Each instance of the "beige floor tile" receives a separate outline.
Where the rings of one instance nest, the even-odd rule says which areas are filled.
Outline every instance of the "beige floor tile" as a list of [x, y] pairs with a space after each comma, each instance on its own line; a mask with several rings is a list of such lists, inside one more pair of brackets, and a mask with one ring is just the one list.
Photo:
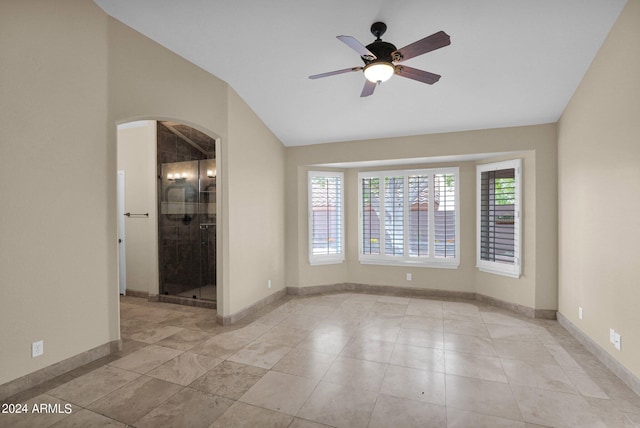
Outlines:
[[238, 400], [242, 402], [276, 411], [294, 416], [309, 396], [319, 381], [274, 371], [269, 371]]
[[494, 339], [500, 339], [524, 341], [524, 340], [528, 341], [537, 342], [539, 341], [538, 337], [525, 325], [516, 325], [494, 324], [485, 324], [491, 338]]
[[536, 342], [517, 341], [511, 340], [493, 339], [492, 342], [498, 356], [504, 359], [512, 359], [537, 363], [550, 364], [555, 364], [556, 361], [543, 344]]
[[555, 364], [545, 364], [506, 359], [502, 359], [501, 362], [508, 379], [509, 383], [517, 385], [526, 386], [549, 390], [576, 394], [578, 391], [561, 367]]
[[82, 428], [93, 427], [116, 428], [127, 428], [127, 424], [113, 420], [104, 416], [85, 409], [81, 409], [62, 419], [58, 422], [52, 425], [51, 428]]
[[186, 352], [150, 371], [146, 375], [184, 386], [188, 385], [224, 360], [216, 358], [189, 352]]
[[210, 339], [197, 345], [189, 350], [192, 352], [218, 358], [225, 359], [236, 353], [241, 349], [248, 345], [250, 341], [246, 339], [242, 339], [232, 334], [234, 333], [224, 333], [213, 337]]
[[[0, 426], [24, 427], [124, 426], [125, 422], [143, 426], [177, 426], [322, 428], [340, 426], [443, 426], [444, 404], [449, 427], [611, 427], [640, 428], [640, 398], [555, 321], [532, 319], [475, 301], [444, 301], [349, 292], [314, 296], [286, 297], [261, 309], [235, 326], [217, 326], [214, 310], [154, 302], [128, 296], [121, 298], [122, 350], [3, 401], [55, 406], [73, 403], [72, 413], [13, 415], [0, 414]], [[262, 365], [272, 370], [222, 359], [229, 358]], [[443, 368], [445, 373], [410, 367]]]
[[410, 315], [406, 315], [402, 323], [402, 328], [409, 329], [415, 329], [432, 331], [442, 333], [444, 328], [443, 318], [438, 318]]
[[461, 302], [443, 301], [443, 315], [460, 314], [480, 316], [480, 310], [476, 304]]
[[474, 412], [466, 411], [450, 407], [447, 407], [447, 428], [525, 428], [527, 427], [524, 422], [496, 417]]
[[332, 428], [328, 425], [327, 425], [319, 423], [296, 417], [288, 428]]
[[391, 358], [388, 364], [438, 372], [445, 372], [444, 350], [440, 349], [428, 348], [402, 344], [396, 344]]
[[442, 302], [426, 300], [411, 299], [408, 305], [406, 316], [417, 316], [433, 318], [443, 318], [443, 309]]
[[195, 346], [213, 337], [212, 335], [201, 331], [194, 330], [182, 329], [182, 330], [157, 342], [157, 345], [185, 351], [189, 350]]
[[481, 315], [485, 323], [490, 324], [498, 324], [516, 326], [527, 326], [526, 322], [512, 315], [505, 314], [497, 312], [481, 312]]
[[261, 342], [252, 342], [232, 356], [228, 358], [228, 361], [251, 365], [267, 369], [270, 369], [287, 354], [294, 348]]
[[370, 422], [369, 428], [383, 428], [420, 427], [447, 428], [447, 423], [446, 408], [442, 406], [381, 394], [378, 397]]
[[382, 295], [378, 297], [377, 302], [389, 303], [393, 303], [397, 304], [406, 305], [411, 301], [411, 298], [406, 297]]
[[225, 361], [216, 366], [204, 375], [193, 382], [189, 387], [211, 394], [218, 395], [232, 399], [237, 400], [257, 382], [263, 376], [267, 373], [267, 370], [260, 368], [248, 365]]
[[345, 386], [350, 386], [356, 389], [368, 390], [378, 392], [385, 374], [387, 366], [386, 364], [363, 360], [343, 357], [337, 357], [325, 375], [322, 380], [326, 382], [338, 384]]
[[522, 420], [522, 415], [511, 390], [508, 384], [466, 377], [451, 375], [446, 375], [446, 402], [448, 407], [452, 407], [464, 410], [472, 411], [508, 419], [518, 420]]
[[513, 385], [512, 389], [526, 422], [556, 427], [571, 427], [580, 428], [584, 427], [597, 428], [603, 428], [607, 426], [602, 421], [595, 413], [582, 396]]
[[145, 415], [182, 389], [182, 386], [145, 376], [140, 377], [121, 388], [88, 405], [88, 409], [116, 420], [122, 422], [133, 425]]
[[498, 382], [507, 383], [507, 379], [499, 358], [495, 357], [483, 356], [464, 353], [459, 353], [451, 351], [445, 351], [445, 359], [446, 373], [451, 374]]
[[136, 423], [136, 428], [147, 428], [168, 427], [183, 428], [181, 427], [198, 428], [207, 428], [229, 408], [234, 402], [226, 398], [207, 394], [189, 388], [185, 388], [151, 411]]
[[484, 324], [479, 322], [462, 320], [448, 319], [444, 319], [444, 333], [447, 334], [452, 333], [456, 334], [469, 335], [483, 337], [489, 337], [489, 334]]
[[582, 370], [582, 368], [578, 362], [561, 346], [556, 344], [551, 345], [544, 345], [547, 350], [553, 357], [557, 364], [564, 368], [571, 369], [574, 371], [578, 370]]
[[80, 406], [85, 406], [94, 401], [134, 380], [140, 376], [140, 374], [124, 370], [107, 365], [79, 377], [48, 392], [48, 394], [77, 405]]
[[150, 345], [134, 352], [118, 360], [111, 362], [110, 365], [124, 370], [132, 371], [143, 374], [151, 370], [180, 355], [183, 351], [173, 349], [155, 345]]
[[434, 372], [390, 365], [387, 369], [380, 391], [382, 393], [398, 397], [427, 402], [432, 404], [445, 405], [445, 374]]
[[324, 333], [321, 331], [317, 332], [314, 330], [296, 346], [300, 348], [322, 353], [326, 353], [334, 355], [338, 355], [344, 348], [351, 339], [350, 335], [339, 333]]
[[328, 303], [316, 304], [312, 303], [297, 309], [295, 313], [299, 314], [315, 316], [322, 318], [327, 318], [331, 316], [338, 308], [334, 304]]
[[497, 353], [490, 338], [450, 333], [446, 333], [444, 336], [444, 349], [447, 351], [451, 351], [465, 353], [469, 353], [477, 355], [490, 356], [497, 356]]
[[276, 371], [318, 380], [323, 377], [335, 359], [336, 355], [330, 354], [322, 353], [300, 348], [294, 348], [272, 368]]
[[285, 428], [289, 426], [293, 418], [292, 416], [246, 404], [240, 402], [236, 402], [220, 417], [214, 421], [210, 428], [268, 428]]
[[635, 427], [636, 427], [640, 428], [640, 414], [626, 413], [625, 414], [625, 415], [629, 421], [635, 425]]
[[354, 337], [344, 348], [340, 354], [341, 356], [355, 358], [377, 362], [388, 363], [391, 357], [395, 344], [391, 342], [387, 342]]
[[293, 347], [297, 346], [305, 337], [309, 335], [309, 330], [283, 326], [276, 326], [255, 340], [261, 342], [265, 342], [278, 345]]
[[294, 313], [290, 314], [279, 323], [276, 325], [281, 326], [299, 328], [313, 330], [318, 324], [324, 320], [324, 318], [316, 316], [311, 315], [299, 314]]
[[381, 315], [385, 315], [404, 316], [408, 307], [408, 303], [406, 304], [387, 302], [381, 302], [379, 301], [374, 304], [370, 310], [370, 314]]
[[233, 336], [244, 340], [254, 341], [256, 339], [271, 330], [274, 326], [269, 324], [265, 324], [258, 322], [253, 322], [239, 329], [233, 331]]
[[443, 332], [406, 328], [402, 328], [399, 333], [397, 340], [397, 344], [403, 344], [438, 349], [443, 349], [444, 347]]
[[354, 428], [367, 427], [376, 401], [377, 393], [325, 382], [320, 382], [300, 410], [297, 416], [309, 420], [336, 427]]
[[155, 327], [130, 335], [130, 339], [150, 344], [153, 344], [157, 342], [175, 334], [179, 332], [184, 329], [173, 326], [155, 326]]

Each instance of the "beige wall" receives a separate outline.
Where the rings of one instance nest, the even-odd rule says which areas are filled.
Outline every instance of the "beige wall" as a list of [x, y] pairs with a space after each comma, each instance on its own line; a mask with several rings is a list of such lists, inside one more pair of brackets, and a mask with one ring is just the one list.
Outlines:
[[[184, 123], [221, 140], [217, 151], [218, 188], [222, 201], [218, 205], [218, 257], [223, 259], [218, 271], [220, 315], [229, 315], [284, 286], [284, 148], [227, 84], [109, 17], [90, 0], [30, 1], [0, 1], [0, 69], [3, 83], [0, 87], [0, 123], [3, 130], [0, 148], [0, 192], [5, 213], [0, 232], [0, 282], [4, 296], [0, 301], [0, 363], [0, 385], [119, 338], [116, 207], [117, 124], [144, 119], [170, 119]], [[246, 226], [247, 210], [258, 200], [266, 223]], [[44, 355], [33, 360], [30, 356], [31, 342], [44, 339]], [[272, 279], [273, 289], [267, 290], [266, 279]]]
[[[285, 287], [285, 242], [284, 238], [285, 219], [284, 167], [285, 151], [284, 147], [240, 97], [230, 87], [228, 96], [229, 104], [229, 115], [228, 130], [230, 143], [227, 148], [226, 181], [226, 194], [228, 199], [224, 205], [228, 207], [228, 235], [226, 239], [228, 246], [229, 273], [227, 287], [230, 298], [224, 301], [225, 314], [233, 314]], [[271, 289], [267, 288], [268, 280], [273, 284]]]
[[[640, 311], [638, 307], [640, 299], [638, 252], [637, 247], [640, 240], [640, 223], [636, 214], [640, 206], [640, 79], [640, 0], [630, 0], [627, 4], [566, 109], [559, 123], [559, 250], [560, 272], [559, 310], [563, 315], [636, 375], [640, 377]], [[609, 341], [609, 328], [613, 328], [622, 335], [622, 350], [617, 352]], [[578, 305], [584, 308], [583, 320], [578, 319]]]
[[[37, 1], [3, 0], [0, 5], [0, 126], [2, 130], [0, 146], [0, 189], [2, 212], [0, 227], [0, 344], [0, 384], [119, 338], [115, 257], [115, 203], [109, 205], [105, 196], [109, 189], [115, 189], [115, 165], [108, 154], [107, 123], [107, 16], [90, 1]], [[44, 339], [44, 355], [31, 359], [31, 342]]]
[[[536, 309], [557, 309], [556, 214], [556, 125], [546, 125], [349, 142], [287, 148], [287, 281], [289, 286], [300, 287], [346, 282], [474, 292]], [[344, 264], [313, 266], [308, 264], [307, 179], [307, 171], [318, 168], [313, 166], [347, 162], [396, 160], [405, 162], [417, 158], [424, 159], [419, 163], [399, 168], [446, 166], [460, 166], [461, 237], [461, 261], [459, 269], [415, 268], [363, 265], [358, 262], [357, 225], [357, 174], [361, 169], [348, 169], [346, 176], [346, 260]], [[523, 158], [524, 214], [523, 277], [516, 279], [478, 272], [475, 266], [475, 162], [465, 161], [465, 157], [478, 154], [488, 159], [482, 161]], [[413, 278], [408, 282], [405, 274], [410, 272]], [[394, 169], [392, 165], [376, 169]], [[518, 152], [505, 157], [504, 152]], [[442, 159], [435, 163], [436, 157], [446, 157]]]
[[124, 211], [132, 213], [148, 213], [149, 217], [125, 217], [126, 289], [154, 294], [158, 294], [159, 287], [157, 203], [156, 199], [157, 189], [156, 167], [157, 134], [155, 121], [138, 121], [129, 124], [119, 126], [117, 134], [117, 170], [125, 171], [125, 204]]

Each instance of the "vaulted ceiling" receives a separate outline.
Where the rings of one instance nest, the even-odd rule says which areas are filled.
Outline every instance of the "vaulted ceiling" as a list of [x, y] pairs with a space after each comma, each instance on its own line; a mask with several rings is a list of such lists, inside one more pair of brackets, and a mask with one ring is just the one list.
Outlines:
[[[548, 123], [557, 121], [627, 0], [385, 0], [181, 0], [94, 0], [110, 15], [228, 83], [248, 104], [282, 142], [288, 146], [351, 140]], [[396, 76], [378, 86], [372, 96], [360, 97], [365, 78], [360, 71], [314, 80], [307, 79], [312, 74], [363, 65], [357, 53], [335, 38], [339, 35], [351, 35], [365, 45], [375, 40], [368, 29], [376, 21], [384, 21], [388, 28], [382, 39], [402, 47], [442, 29], [451, 36], [451, 45], [406, 61], [406, 65], [443, 75], [439, 82], [429, 85]]]

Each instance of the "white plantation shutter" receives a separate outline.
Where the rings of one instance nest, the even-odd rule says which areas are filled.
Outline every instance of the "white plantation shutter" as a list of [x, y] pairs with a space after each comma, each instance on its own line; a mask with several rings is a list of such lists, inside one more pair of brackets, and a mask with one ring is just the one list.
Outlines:
[[336, 172], [318, 172], [310, 171], [308, 175], [309, 193], [309, 264], [338, 263], [344, 261], [343, 200], [343, 174]]
[[521, 186], [520, 171], [521, 160], [516, 160], [478, 166], [477, 171], [478, 190], [477, 203], [477, 227], [478, 233], [477, 263], [479, 270], [516, 277], [520, 277], [521, 251], [520, 190]]
[[406, 264], [447, 267], [457, 267], [459, 263], [458, 254], [459, 219], [457, 189], [458, 168], [368, 172], [359, 174], [359, 199], [360, 221], [359, 226], [360, 262], [374, 264]]

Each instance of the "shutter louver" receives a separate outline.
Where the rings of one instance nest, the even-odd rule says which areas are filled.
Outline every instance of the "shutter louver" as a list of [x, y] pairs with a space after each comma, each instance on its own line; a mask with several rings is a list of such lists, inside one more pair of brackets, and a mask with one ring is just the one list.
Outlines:
[[516, 195], [515, 182], [515, 168], [490, 171], [482, 171], [480, 189], [481, 193], [480, 204], [480, 260], [510, 264], [514, 264], [516, 256], [515, 251], [516, 247], [515, 210]]
[[310, 238], [311, 243], [310, 256], [334, 256], [343, 254], [343, 209], [342, 205], [343, 181], [341, 174], [321, 173], [310, 174], [310, 226]]

